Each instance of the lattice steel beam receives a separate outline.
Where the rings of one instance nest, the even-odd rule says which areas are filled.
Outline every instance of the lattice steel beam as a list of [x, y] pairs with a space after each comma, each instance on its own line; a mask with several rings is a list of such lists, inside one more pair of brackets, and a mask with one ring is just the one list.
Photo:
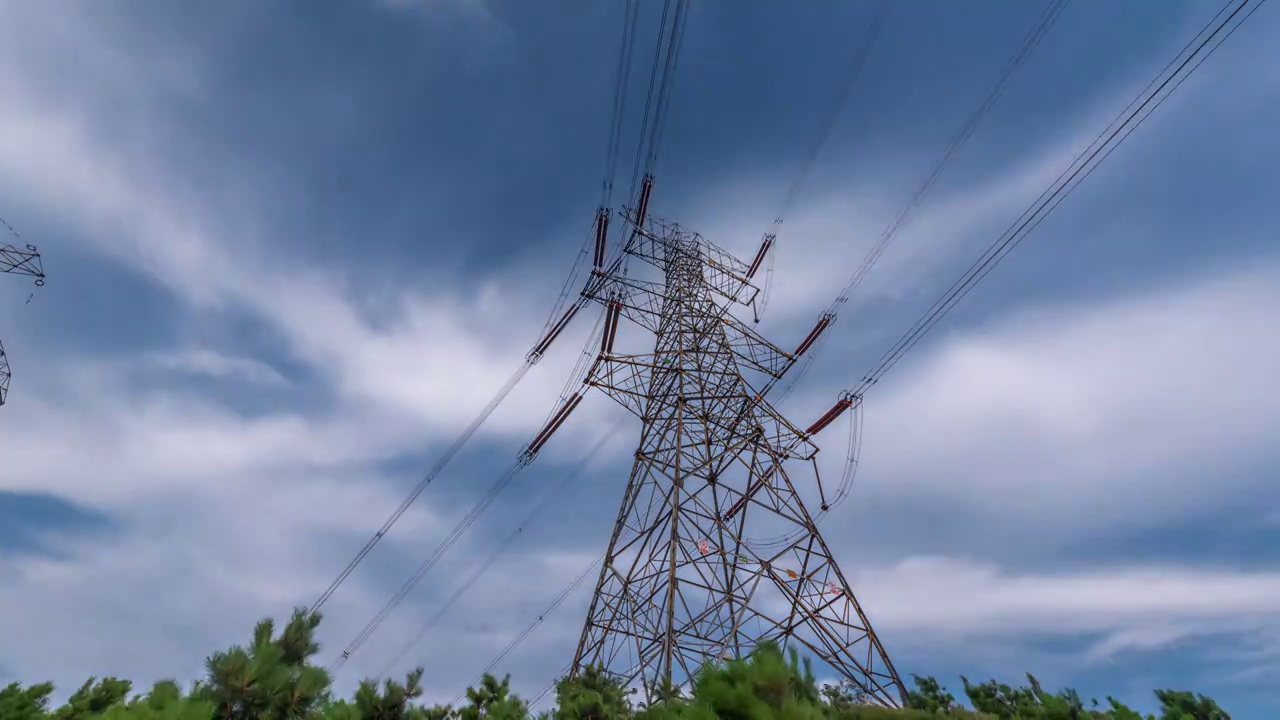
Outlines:
[[[743, 656], [764, 639], [800, 645], [850, 680], [875, 702], [896, 706], [906, 693], [901, 680], [793, 485], [795, 472], [816, 472], [816, 447], [809, 437], [856, 400], [850, 397], [805, 431], [788, 422], [757, 389], [786, 373], [813, 339], [808, 337], [795, 353], [785, 353], [728, 313], [731, 304], [750, 305], [758, 292], [749, 279], [758, 263], [745, 263], [675, 224], [647, 217], [634, 230], [626, 251], [662, 272], [662, 281], [644, 281], [598, 268], [584, 295], [610, 308], [601, 353], [586, 380], [643, 420], [639, 446], [574, 660], [573, 673], [587, 665], [598, 664], [628, 684], [640, 683], [648, 701], [666, 683], [682, 684], [707, 661]], [[613, 352], [613, 338], [623, 317], [656, 336], [653, 353], [624, 355]], [[779, 537], [763, 538], [763, 527], [782, 532]], [[642, 214], [623, 214], [632, 223]]]
[[9, 363], [2, 344], [0, 344], [0, 406], [3, 406], [7, 398], [11, 377], [11, 372]]
[[[22, 249], [7, 244], [0, 246], [0, 273], [28, 276], [35, 278], [34, 284], [39, 287], [44, 285], [46, 276], [43, 270], [41, 255], [35, 246], [28, 244]], [[2, 346], [0, 346], [0, 407], [5, 403], [11, 379], [11, 371], [9, 363]], [[5, 225], [12, 234], [13, 230], [5, 221]]]

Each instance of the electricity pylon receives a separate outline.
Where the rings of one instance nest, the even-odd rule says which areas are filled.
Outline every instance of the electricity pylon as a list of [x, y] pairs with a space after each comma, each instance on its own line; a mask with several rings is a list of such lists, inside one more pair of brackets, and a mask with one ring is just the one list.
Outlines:
[[[28, 244], [23, 250], [8, 244], [0, 246], [0, 273], [23, 275], [34, 277], [36, 286], [44, 286], [45, 278], [40, 254], [35, 246]], [[10, 366], [2, 345], [0, 345], [0, 407], [6, 402], [11, 377]]]
[[[627, 685], [639, 683], [649, 701], [665, 687], [683, 685], [705, 662], [741, 657], [765, 639], [802, 648], [854, 683], [868, 701], [897, 706], [906, 689], [791, 481], [798, 471], [817, 472], [812, 436], [860, 399], [847, 396], [805, 431], [797, 428], [771, 406], [764, 395], [829, 324], [823, 320], [793, 353], [779, 349], [728, 312], [733, 305], [751, 305], [758, 290], [750, 283], [772, 238], [768, 237], [750, 265], [673, 223], [647, 218], [648, 178], [636, 210], [623, 213], [633, 232], [624, 252], [657, 268], [663, 278], [651, 281], [604, 269], [601, 239], [593, 279], [584, 294], [607, 307], [600, 353], [586, 380], [642, 419], [641, 439], [574, 660], [572, 673], [596, 664]], [[656, 335], [653, 353], [625, 355], [613, 351], [619, 324], [624, 317]]]
[[0, 344], [0, 406], [2, 406], [6, 400], [11, 378], [11, 372], [9, 362], [3, 348], [3, 344]]

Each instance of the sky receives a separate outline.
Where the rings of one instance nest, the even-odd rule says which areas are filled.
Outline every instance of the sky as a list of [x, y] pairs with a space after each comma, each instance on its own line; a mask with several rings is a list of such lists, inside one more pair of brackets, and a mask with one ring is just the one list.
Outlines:
[[[555, 302], [599, 201], [622, 2], [585, 0], [533, 5], [512, 0], [355, 0], [345, 3], [11, 2], [0, 30], [0, 214], [43, 253], [48, 285], [6, 276], [0, 288], [0, 334], [14, 371], [0, 423], [0, 682], [55, 680], [67, 694], [88, 675], [195, 679], [208, 653], [248, 639], [253, 621], [311, 603], [520, 364]], [[1213, 695], [1237, 718], [1274, 717], [1280, 665], [1280, 431], [1280, 248], [1277, 244], [1280, 93], [1280, 9], [1267, 4], [1026, 241], [866, 396], [858, 471], [849, 497], [820, 527], [901, 673], [1014, 681], [1031, 671], [1047, 684], [1150, 708], [1153, 687], [1186, 688]], [[840, 314], [811, 372], [780, 409], [799, 424], [821, 413], [961, 274], [1221, 6], [1216, 0], [1120, 4], [1075, 0]], [[771, 300], [761, 331], [784, 347], [801, 339], [923, 179], [1041, 11], [1043, 3], [894, 3], [866, 67], [780, 230]], [[750, 257], [797, 175], [874, 8], [873, 3], [694, 2], [656, 172], [652, 211]], [[428, 699], [450, 701], [605, 548], [639, 426], [601, 434], [619, 412], [597, 392], [335, 677], [342, 689], [364, 676], [425, 665]], [[591, 326], [579, 319], [325, 606], [322, 660], [334, 658], [507, 468], [553, 408]], [[590, 596], [588, 580], [494, 669], [525, 695], [536, 695], [571, 658]], [[645, 2], [622, 165], [629, 174], [658, 5]], [[838, 472], [847, 440], [844, 421], [819, 437], [825, 465]], [[401, 659], [399, 653], [477, 568], [484, 573]], [[487, 561], [516, 527], [517, 541]]]

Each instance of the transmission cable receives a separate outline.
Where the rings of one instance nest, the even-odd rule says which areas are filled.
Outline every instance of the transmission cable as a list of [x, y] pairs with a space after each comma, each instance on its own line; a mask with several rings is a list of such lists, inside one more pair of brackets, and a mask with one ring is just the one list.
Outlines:
[[[1025, 237], [1138, 127], [1247, 20], [1267, 0], [1241, 0], [1234, 10], [1210, 32], [1209, 27], [1233, 4], [1229, 2], [1189, 43], [1062, 174], [1055, 186], [1051, 186], [970, 269], [882, 358], [881, 362], [865, 375], [860, 385], [845, 394], [859, 397], [873, 385], [976, 284]], [[564, 590], [546, 611], [485, 669], [486, 674], [520, 643], [569, 595], [604, 556], [601, 556]], [[1147, 91], [1205, 32], [1209, 33], [1163, 82], [1148, 95]], [[1252, 1], [1254, 6], [1224, 35], [1217, 37]], [[1217, 42], [1206, 52], [1200, 54], [1216, 38]], [[1167, 86], [1169, 91], [1160, 96]]]
[[477, 520], [493, 501], [510, 483], [524, 466], [518, 463], [504, 471], [495, 483], [477, 505], [473, 507], [435, 549], [432, 553], [402, 585], [329, 666], [329, 672], [336, 672], [370, 637], [445, 554]]
[[[1232, 8], [1233, 0], [1225, 5], [1112, 121], [1091, 143], [961, 277], [881, 358], [854, 388], [841, 393], [841, 397], [852, 399], [858, 406], [862, 396], [912, 348], [1010, 252], [1017, 246], [1147, 118], [1263, 4], [1266, 0], [1242, 0], [1229, 15], [1214, 27], [1214, 23]], [[764, 540], [752, 540], [748, 545], [759, 548], [773, 547], [793, 541], [798, 532]], [[842, 486], [828, 508], [815, 514], [812, 519], [816, 525], [846, 497], [849, 489], [842, 480]], [[1236, 16], [1252, 2], [1257, 3], [1236, 22]], [[1224, 35], [1218, 35], [1234, 21], [1234, 25]], [[851, 462], [856, 463], [856, 456], [851, 454]]]
[[[481, 671], [472, 685], [480, 683], [484, 676], [489, 673], [512, 652], [519, 647], [540, 624], [561, 605], [604, 559], [604, 553], [594, 559], [573, 581], [556, 596], [553, 600], [538, 616], [536, 620], [518, 635]], [[461, 703], [465, 697], [465, 693], [454, 701], [455, 706]]]
[[[689, 4], [687, 0], [675, 0], [674, 13], [672, 9], [672, 0], [664, 0], [657, 39], [655, 44], [646, 100], [632, 174], [629, 197], [637, 197], [639, 184], [642, 174], [646, 176], [652, 175], [659, 155], [662, 137], [669, 114], [669, 107], [685, 32]], [[663, 47], [664, 39], [667, 44], [664, 54]]]
[[[578, 276], [591, 242], [590, 234], [577, 257], [555, 303], [538, 341], [526, 355], [525, 360], [449, 447], [436, 463], [309, 608], [310, 613], [318, 612], [425, 489], [446, 467], [542, 356], [579, 310], [585, 306], [589, 299], [581, 295], [562, 316], [560, 311], [568, 300], [570, 288]], [[614, 99], [602, 192], [606, 200], [611, 192], [617, 157], [622, 117], [625, 110], [626, 90], [630, 69], [638, 0], [628, 0], [628, 6], [624, 14], [623, 36], [620, 45], [618, 67], [615, 77]], [[625, 256], [621, 254], [610, 263], [610, 273], [622, 265]]]
[[882, 31], [883, 26], [891, 6], [889, 0], [880, 0], [863, 37], [844, 74], [833, 102], [821, 117], [819, 131], [807, 149], [799, 171], [788, 188], [773, 223], [779, 226], [793, 206], [803, 185], [812, 171], [823, 149], [830, 138], [837, 120], [846, 104], [857, 81], [864, 71], [873, 48]]
[[[880, 239], [852, 275], [840, 293], [819, 319], [828, 327], [836, 321], [840, 306], [846, 302], [890, 245], [913, 211], [920, 207], [928, 193], [959, 151], [968, 141], [1002, 96], [1013, 75], [1022, 68], [1069, 5], [1071, 0], [1050, 0], [1001, 72], [991, 89], [953, 137], [920, 186], [883, 232]], [[861, 403], [853, 404], [848, 452], [840, 483], [834, 496], [812, 518], [816, 526], [848, 496], [856, 471], [861, 433]], [[798, 386], [799, 382], [813, 366], [830, 333], [822, 332], [795, 369], [789, 374], [786, 386], [773, 399], [774, 405], [785, 401]], [[792, 533], [768, 539], [756, 539], [747, 543], [757, 549], [773, 548], [790, 542], [798, 533]], [[762, 394], [772, 389], [777, 380], [771, 380]], [[841, 397], [853, 398], [849, 392]]]
[[624, 24], [623, 39], [619, 54], [616, 72], [613, 105], [613, 114], [606, 153], [604, 176], [602, 183], [600, 207], [610, 206], [620, 147], [627, 95], [626, 90], [629, 83], [639, 4], [638, 0], [627, 0], [624, 12]]
[[[878, 253], [875, 249], [832, 304], [831, 314], [857, 286], [896, 234], [908, 215], [916, 208], [955, 154], [969, 139], [979, 124], [1003, 93], [1004, 87], [1015, 71], [1022, 67], [1071, 0], [1052, 0], [1024, 39], [1020, 47], [1001, 74], [992, 90], [950, 143], [921, 187], [882, 236]], [[789, 210], [798, 193], [798, 188], [804, 180], [825, 143], [854, 83], [860, 75], [875, 40], [879, 36], [888, 8], [887, 2], [882, 2], [869, 28], [861, 49], [853, 58], [838, 96], [806, 158], [801, 171], [784, 198], [779, 218]], [[657, 75], [657, 59], [664, 35], [671, 0], [666, 0], [650, 80], [649, 98], [646, 102], [644, 125], [641, 132], [642, 138], [648, 124]], [[631, 193], [635, 197], [644, 140], [637, 150], [636, 164], [633, 171]], [[668, 65], [674, 67], [675, 61], [670, 52], [673, 44], [678, 49], [679, 40], [673, 36], [669, 51]], [[841, 485], [851, 482], [851, 471], [847, 467]], [[849, 450], [850, 462], [856, 464], [856, 447]], [[795, 387], [794, 380], [783, 394], [783, 400]], [[683, 11], [683, 0], [678, 0], [677, 14]], [[656, 157], [656, 149], [651, 148], [649, 158]], [[683, 24], [677, 18], [676, 29], [682, 28]], [[772, 380], [763, 392], [767, 392], [773, 385]], [[660, 98], [668, 94], [659, 89]], [[664, 75], [662, 83], [667, 84], [669, 79]], [[860, 422], [854, 420], [858, 429], [860, 434]], [[802, 366], [801, 373], [808, 369]]]
[[542, 691], [541, 691], [529, 701], [529, 705], [530, 709], [536, 707], [541, 700], [549, 693], [555, 689], [561, 678], [565, 677], [572, 669], [572, 661], [564, 667]]
[[[650, 129], [646, 154], [643, 129], [641, 145], [638, 149], [635, 168], [637, 174], [643, 159], [647, 177], [651, 174], [657, 155], [683, 37], [687, 7], [687, 0], [677, 0], [660, 85], [657, 80], [658, 59], [664, 38], [671, 0], [666, 1], [650, 81], [649, 98], [646, 103], [645, 123]], [[490, 490], [435, 551], [401, 587], [332, 664], [331, 671], [340, 668], [353, 653], [358, 650], [466, 530], [532, 458], [523, 454], [521, 459], [501, 476]], [[570, 318], [590, 300], [585, 291], [557, 325], [551, 325], [543, 344], [554, 338]], [[625, 265], [630, 239], [625, 247], [620, 248], [606, 275], [611, 274]], [[634, 32], [634, 14], [629, 12], [625, 21], [623, 55], [627, 55], [627, 38]], [[573, 374], [586, 373], [590, 366], [581, 361]], [[535, 358], [540, 357], [539, 345], [529, 355]], [[657, 92], [657, 106], [652, 108], [655, 88]], [[615, 108], [619, 113], [622, 103], [615, 99]], [[380, 532], [370, 543], [369, 548], [382, 536]], [[611, 146], [617, 140], [611, 137]], [[352, 563], [352, 568], [362, 556]], [[619, 71], [619, 79], [625, 74]]]
[[[826, 145], [858, 79], [862, 74], [874, 45], [880, 34], [890, 7], [890, 0], [880, 0], [865, 33], [854, 54], [843, 76], [832, 104], [821, 117], [818, 132], [807, 148], [798, 172], [787, 188], [780, 206], [771, 223], [771, 230], [767, 233], [776, 236], [799, 195], [801, 189], [811, 173], [823, 149]], [[756, 317], [762, 316], [767, 306], [772, 284], [772, 264], [777, 245], [776, 241], [770, 245], [768, 260], [770, 266], [766, 271], [766, 283], [757, 301]]]
[[503, 473], [480, 501], [465, 515], [448, 535], [440, 542], [432, 553], [402, 585], [329, 666], [329, 672], [336, 672], [371, 636], [446, 553], [478, 519], [497, 497], [511, 482], [525, 465], [516, 463]]
[[507, 381], [473, 420], [445, 451], [438, 461], [387, 519], [375, 534], [371, 537], [337, 577], [311, 606], [308, 612], [317, 613], [360, 563], [365, 558], [425, 489], [444, 469], [533, 366], [527, 360]]
[[[1015, 73], [1023, 67], [1072, 0], [1051, 0], [1039, 16], [1001, 72], [991, 89], [949, 142], [929, 173], [912, 196], [885, 228], [878, 241], [851, 276], [841, 291], [822, 315], [830, 325], [835, 323], [840, 308], [863, 282], [870, 271], [893, 242], [911, 214], [919, 208], [940, 177], [1004, 94], [1007, 85]], [[786, 399], [796, 388], [799, 382], [812, 367], [830, 333], [823, 332], [801, 361], [800, 366], [791, 373], [786, 385], [773, 402], [779, 403]]]
[[468, 577], [422, 627], [382, 669], [376, 677], [384, 677], [429, 633], [433, 630], [452, 607], [523, 534], [528, 527], [551, 505], [553, 500], [563, 499], [563, 491], [584, 472], [609, 440], [616, 436], [622, 423], [614, 423], [591, 447], [578, 463], [557, 482], [534, 507], [530, 512], [494, 550], [485, 560], [476, 566]]
[[[639, 1], [627, 0], [623, 15], [623, 27], [614, 79], [613, 96], [601, 186], [600, 209], [608, 208], [611, 201], [621, 140], [632, 61]], [[543, 327], [542, 334], [548, 332], [563, 310], [569, 296], [569, 291], [576, 283], [590, 251], [595, 235], [597, 218], [593, 217], [592, 226], [583, 242]]]
[[[329, 670], [333, 672], [341, 668], [352, 655], [365, 644], [387, 618], [424, 578], [491, 504], [509, 485], [519, 472], [533, 462], [534, 452], [531, 445], [519, 457], [514, 464], [503, 473], [485, 496], [480, 499], [420, 566], [414, 574], [410, 576], [331, 664]], [[587, 338], [582, 355], [562, 393], [556, 408], [542, 427], [552, 431], [558, 426], [552, 419], [572, 406], [568, 399], [570, 388], [583, 385], [590, 368], [588, 356], [599, 343], [603, 328], [603, 312], [592, 333]], [[622, 417], [612, 422], [606, 434], [598, 443], [602, 444], [620, 428]]]
[[[1032, 232], [1085, 179], [1191, 76], [1266, 0], [1241, 0], [1226, 18], [1213, 27], [1214, 23], [1232, 6], [1230, 2], [1201, 29], [1183, 49], [1076, 159], [1058, 177], [1055, 181], [988, 249], [962, 276], [881, 358], [850, 393], [859, 396], [876, 383], [890, 369], [997, 265]], [[1236, 21], [1237, 17], [1252, 1], [1253, 7]], [[1166, 71], [1180, 58], [1184, 58], [1170, 74]], [[1235, 22], [1225, 34], [1220, 33]]]
[[[851, 278], [828, 312], [833, 319], [838, 306], [846, 301], [894, 238], [907, 217], [920, 203], [954, 156], [973, 134], [979, 124], [1003, 93], [1006, 84], [1016, 70], [1022, 67], [1071, 0], [1053, 0], [1043, 12], [983, 102], [948, 145], [940, 159], [919, 189], [882, 235], [880, 242]], [[861, 72], [873, 42], [879, 33], [887, 10], [887, 3], [882, 3], [870, 26], [862, 49], [854, 58], [837, 100], [807, 157], [798, 178], [789, 189], [775, 225], [795, 200], [797, 189], [809, 172], [827, 138], [853, 84]], [[857, 465], [857, 444], [851, 446], [838, 499], [842, 500], [852, 479], [851, 465]], [[639, 170], [638, 165], [633, 174], [632, 191], [634, 195]], [[855, 418], [851, 432], [860, 433], [861, 423]], [[794, 379], [783, 395], [784, 399], [796, 385]], [[678, 40], [673, 29], [672, 44], [678, 48]], [[532, 626], [517, 640], [517, 644], [532, 630]], [[664, 5], [663, 22], [664, 29], [667, 9]], [[650, 96], [653, 90], [653, 75], [651, 75]], [[677, 18], [675, 25], [679, 29], [682, 25]], [[671, 65], [674, 61], [669, 52], [668, 60]], [[800, 368], [801, 374], [808, 368]], [[658, 44], [663, 40], [660, 33]], [[656, 75], [656, 53], [654, 71]]]
[[[318, 612], [425, 489], [446, 467], [529, 371], [555, 339], [560, 335], [576, 313], [590, 301], [584, 294], [569, 309], [538, 344], [527, 354], [524, 362], [491, 399], [481, 411], [447, 449], [438, 461], [394, 511], [309, 609], [311, 613]], [[620, 255], [611, 264], [610, 273], [622, 265], [624, 258]]]
[[667, 121], [671, 95], [673, 91], [687, 20], [689, 0], [678, 0], [674, 16], [665, 59], [658, 104], [655, 109], [655, 113], [648, 145], [648, 154], [645, 160], [645, 173], [652, 174], [655, 168], [663, 134]]
[[543, 421], [543, 428], [547, 425], [555, 414], [563, 407], [576, 388], [581, 388], [585, 383], [593, 361], [596, 356], [600, 339], [604, 331], [604, 322], [607, 316], [607, 312], [603, 310], [597, 316], [596, 321], [587, 337], [579, 356], [567, 378], [560, 392], [556, 401], [551, 407]]
[[[572, 660], [569, 664], [565, 665], [549, 684], [528, 702], [528, 706], [531, 710], [536, 707], [546, 695], [555, 690], [560, 680], [568, 675], [573, 668]], [[624, 677], [630, 677], [638, 667], [638, 663], [628, 669], [626, 673], [622, 673]]]

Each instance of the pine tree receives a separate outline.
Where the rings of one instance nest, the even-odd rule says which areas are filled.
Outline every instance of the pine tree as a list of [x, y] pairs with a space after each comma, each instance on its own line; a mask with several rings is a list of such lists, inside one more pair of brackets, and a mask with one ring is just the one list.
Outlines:
[[7, 720], [44, 720], [47, 716], [47, 710], [49, 698], [54, 689], [53, 683], [42, 683], [24, 688], [20, 683], [13, 683], [0, 690], [0, 718]]
[[207, 682], [201, 689], [201, 694], [214, 705], [214, 720], [303, 720], [322, 701], [330, 684], [329, 672], [306, 662], [320, 650], [313, 636], [321, 617], [298, 608], [277, 639], [272, 619], [261, 620], [255, 628], [251, 644], [247, 647], [236, 646], [211, 656], [206, 660]]

